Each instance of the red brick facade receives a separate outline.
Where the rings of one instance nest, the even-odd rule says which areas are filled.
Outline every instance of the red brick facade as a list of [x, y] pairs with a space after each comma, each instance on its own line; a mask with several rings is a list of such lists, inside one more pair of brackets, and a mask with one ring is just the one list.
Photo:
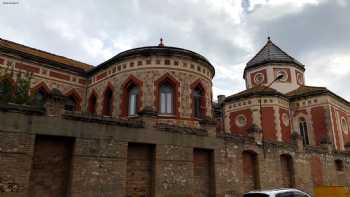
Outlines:
[[263, 107], [262, 110], [262, 123], [264, 139], [269, 140], [275, 141], [276, 139], [276, 132], [274, 118], [274, 111], [273, 107]]
[[[282, 141], [288, 143], [292, 142], [291, 141], [291, 123], [289, 115], [289, 111], [285, 109], [280, 108], [279, 111], [280, 124], [282, 135]], [[283, 119], [287, 117], [287, 122], [283, 122], [286, 121]]]
[[[250, 109], [245, 109], [247, 110], [243, 110], [230, 113], [230, 132], [233, 133], [243, 135], [247, 135], [247, 131], [252, 125], [252, 113]], [[237, 119], [239, 115], [243, 115], [246, 119], [246, 124], [242, 126], [237, 125]]]
[[[261, 69], [263, 70], [260, 70], [256, 72], [250, 74], [251, 82], [253, 85], [253, 86], [257, 86], [261, 84], [266, 84], [267, 82], [267, 73], [265, 69]], [[263, 79], [261, 83], [259, 84], [257, 84], [255, 80], [254, 80], [256, 76], [259, 72], [260, 73], [263, 75]]]
[[314, 130], [315, 142], [316, 145], [320, 145], [322, 139], [326, 137], [327, 133], [326, 117], [325, 118], [326, 112], [324, 109], [324, 107], [315, 107], [311, 109], [312, 121], [313, 125], [312, 125]]
[[26, 64], [20, 63], [16, 63], [15, 68], [24, 70], [28, 72], [34, 73], [38, 73], [40, 72], [40, 68], [34, 67]]

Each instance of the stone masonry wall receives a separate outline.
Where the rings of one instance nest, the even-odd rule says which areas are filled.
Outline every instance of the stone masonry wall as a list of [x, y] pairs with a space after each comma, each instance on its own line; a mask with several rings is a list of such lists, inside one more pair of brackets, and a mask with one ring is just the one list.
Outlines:
[[[73, 197], [85, 196], [89, 197], [102, 196], [126, 196], [128, 191], [128, 181], [133, 171], [127, 170], [132, 166], [128, 157], [130, 144], [146, 144], [154, 155], [153, 165], [147, 165], [155, 170], [148, 175], [152, 181], [147, 183], [147, 190], [152, 191], [152, 196], [167, 197], [193, 196], [200, 190], [207, 196], [209, 190], [197, 189], [206, 186], [218, 197], [239, 196], [245, 191], [243, 185], [243, 167], [242, 152], [247, 151], [256, 153], [259, 187], [263, 189], [281, 187], [283, 186], [282, 169], [280, 158], [281, 154], [287, 154], [293, 159], [295, 186], [312, 194], [314, 185], [312, 175], [315, 166], [311, 165], [312, 158], [316, 156], [320, 158], [321, 168], [316, 169], [322, 171], [324, 185], [332, 185], [340, 183], [339, 174], [335, 168], [334, 159], [341, 159], [344, 163], [344, 173], [345, 181], [349, 181], [349, 155], [345, 153], [331, 153], [324, 149], [312, 147], [300, 148], [293, 144], [287, 145], [280, 143], [268, 143], [263, 146], [255, 144], [253, 138], [230, 135], [213, 137], [164, 131], [153, 128], [131, 128], [97, 122], [67, 119], [63, 117], [50, 117], [39, 115], [33, 115], [16, 112], [0, 112], [0, 193], [2, 197], [28, 196], [35, 142], [35, 138], [39, 135], [49, 135], [58, 140], [55, 136], [63, 136], [70, 137], [75, 139], [67, 188], [68, 194]], [[201, 176], [206, 177], [209, 167], [214, 170], [210, 173], [210, 182], [197, 182], [195, 177]], [[199, 156], [194, 155], [197, 149], [207, 151]], [[143, 166], [134, 165], [135, 172]], [[145, 159], [150, 162], [152, 158], [148, 155]]]
[[[205, 92], [205, 98], [206, 114], [204, 115], [211, 117], [212, 88], [211, 78], [208, 70], [204, 73], [197, 71], [197, 66], [204, 70], [205, 67], [194, 61], [189, 60], [185, 60], [186, 68], [183, 67], [184, 63], [180, 61], [181, 59], [172, 57], [168, 58], [154, 56], [149, 58], [131, 58], [123, 62], [119, 62], [117, 66], [111, 66], [111, 68], [117, 67], [114, 72], [100, 71], [110, 73], [106, 77], [95, 82], [89, 85], [87, 93], [88, 97], [94, 90], [98, 96], [97, 105], [97, 113], [101, 113], [102, 109], [103, 95], [104, 90], [105, 90], [109, 84], [113, 89], [113, 112], [112, 116], [118, 117], [122, 114], [120, 105], [122, 101], [123, 91], [123, 86], [131, 76], [142, 82], [141, 93], [142, 91], [140, 108], [141, 110], [147, 105], [155, 110], [157, 106], [154, 106], [155, 102], [155, 91], [156, 93], [155, 81], [168, 74], [180, 84], [178, 90], [179, 96], [176, 100], [179, 104], [179, 118], [185, 122], [184, 120], [188, 120], [192, 118], [192, 105], [190, 97], [191, 97], [191, 85], [200, 80]], [[171, 65], [164, 65], [165, 59], [170, 61]], [[147, 60], [151, 60], [150, 65], [145, 65]], [[140, 61], [144, 63], [141, 65], [135, 64]], [[178, 62], [178, 65], [173, 65], [174, 61]], [[195, 69], [189, 69], [191, 64]], [[160, 63], [156, 64], [156, 58]]]

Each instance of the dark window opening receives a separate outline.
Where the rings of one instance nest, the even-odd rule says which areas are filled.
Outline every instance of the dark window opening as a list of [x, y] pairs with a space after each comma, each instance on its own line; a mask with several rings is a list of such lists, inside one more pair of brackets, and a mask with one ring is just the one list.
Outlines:
[[105, 91], [104, 95], [103, 108], [103, 115], [107, 116], [111, 116], [112, 115], [113, 99], [113, 91], [109, 88]]
[[44, 105], [46, 103], [48, 94], [47, 95], [46, 91], [41, 88], [35, 93], [34, 97], [35, 103], [39, 105]]
[[95, 114], [96, 112], [96, 111], [97, 98], [94, 94], [90, 96], [89, 101], [88, 109], [89, 113]]
[[305, 145], [309, 145], [309, 141], [308, 132], [306, 120], [303, 118], [301, 118], [299, 122], [299, 124], [300, 134], [303, 140], [303, 144]]
[[77, 111], [77, 103], [76, 99], [72, 96], [68, 96], [66, 99], [65, 105], [64, 108], [66, 111], [73, 111], [71, 112]]
[[335, 160], [335, 163], [336, 171], [340, 171], [340, 172], [344, 171], [344, 167], [343, 162], [342, 160]]
[[202, 88], [200, 87], [196, 87], [193, 92], [193, 96], [192, 94], [193, 100], [193, 113], [194, 117], [198, 118], [202, 118], [204, 115], [204, 110], [205, 106], [204, 99], [204, 92]]
[[0, 95], [1, 99], [0, 100], [5, 99], [10, 99], [11, 95], [12, 96], [14, 89], [12, 83], [8, 80], [4, 80], [0, 81]]

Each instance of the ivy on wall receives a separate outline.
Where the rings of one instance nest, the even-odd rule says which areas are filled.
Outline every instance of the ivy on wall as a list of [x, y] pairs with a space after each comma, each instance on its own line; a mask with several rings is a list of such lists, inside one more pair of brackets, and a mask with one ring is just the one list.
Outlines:
[[4, 103], [8, 103], [23, 104], [29, 105], [32, 103], [32, 99], [29, 93], [32, 76], [32, 73], [26, 72], [16, 72], [16, 74], [13, 67], [14, 66], [10, 64], [5, 68], [0, 68], [0, 102]]

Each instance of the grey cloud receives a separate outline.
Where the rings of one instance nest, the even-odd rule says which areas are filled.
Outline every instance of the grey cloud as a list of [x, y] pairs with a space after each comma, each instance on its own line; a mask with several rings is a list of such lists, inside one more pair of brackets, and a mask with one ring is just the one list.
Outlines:
[[277, 42], [280, 46], [296, 56], [303, 58], [308, 53], [317, 52], [322, 53], [326, 52], [330, 53], [339, 52], [350, 51], [350, 41], [349, 37], [350, 33], [350, 20], [348, 20], [350, 11], [350, 4], [348, 4], [344, 7], [334, 1], [326, 1], [317, 6], [313, 5], [307, 5], [299, 12], [281, 17], [274, 20], [266, 20], [262, 21], [255, 18], [253, 13], [252, 16], [248, 16], [248, 23], [256, 28], [253, 32], [251, 36], [254, 37], [255, 43], [259, 43], [266, 40], [266, 35], [271, 35], [273, 40]]
[[318, 5], [307, 5], [303, 7], [301, 11], [270, 20], [265, 19], [261, 20], [254, 17], [255, 13], [253, 12], [247, 15], [246, 22], [248, 25], [247, 30], [254, 41], [257, 51], [266, 41], [266, 36], [270, 35], [275, 43], [288, 53], [306, 65], [306, 78], [312, 82], [314, 77], [323, 78], [324, 82], [320, 84], [309, 83], [309, 85], [322, 85], [326, 86], [331, 90], [348, 99], [350, 98], [350, 91], [348, 91], [346, 86], [340, 84], [349, 84], [349, 76], [342, 77], [335, 75], [330, 76], [326, 69], [329, 66], [326, 62], [320, 63], [320, 60], [334, 57], [338, 55], [350, 55], [350, 20], [348, 20], [350, 16], [350, 4], [341, 5], [335, 1], [324, 1]]
[[[126, 48], [122, 46], [137, 47], [158, 44], [160, 37], [164, 37], [166, 45], [176, 46], [192, 50], [205, 56], [217, 67], [224, 67], [235, 72], [230, 78], [217, 76], [214, 80], [214, 86], [220, 89], [226, 89], [237, 91], [244, 88], [242, 73], [245, 64], [265, 43], [268, 32], [274, 41], [283, 49], [307, 65], [307, 69], [312, 67], [314, 60], [309, 57], [333, 55], [338, 53], [349, 54], [350, 50], [350, 20], [348, 20], [350, 11], [349, 5], [342, 7], [334, 1], [325, 1], [319, 5], [305, 5], [300, 12], [286, 14], [269, 20], [265, 18], [258, 18], [256, 14], [269, 7], [259, 4], [253, 5], [251, 0], [242, 0], [238, 5], [242, 7], [241, 23], [237, 23], [230, 18], [229, 14], [220, 10], [213, 10], [206, 1], [182, 0], [149, 0], [145, 1], [137, 0], [122, 0], [105, 2], [89, 0], [83, 1], [58, 1], [54, 3], [42, 0], [28, 1], [22, 0], [19, 5], [9, 6], [0, 5], [0, 37], [29, 45], [30, 46], [96, 65], [106, 60], [108, 55], [113, 56]], [[97, 46], [87, 44], [94, 38], [103, 44], [100, 50]], [[236, 42], [238, 40], [246, 40], [249, 46], [242, 45]], [[347, 82], [346, 77], [340, 82]], [[318, 72], [321, 76], [326, 73]], [[346, 97], [350, 98], [350, 91]], [[91, 50], [96, 56], [91, 55]], [[314, 72], [311, 76], [318, 75]], [[279, 12], [285, 12], [282, 8]], [[253, 46], [253, 50], [249, 47]]]

